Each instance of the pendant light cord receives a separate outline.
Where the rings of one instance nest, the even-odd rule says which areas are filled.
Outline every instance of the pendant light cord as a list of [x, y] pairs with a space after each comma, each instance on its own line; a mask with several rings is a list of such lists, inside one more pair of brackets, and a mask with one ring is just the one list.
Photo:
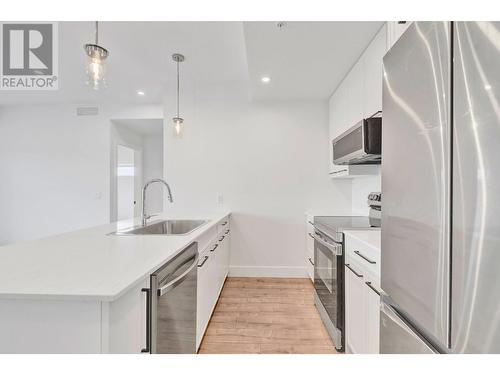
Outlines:
[[179, 94], [180, 90], [179, 77], [179, 60], [177, 60], [177, 118], [179, 118], [179, 100], [180, 102]]
[[98, 25], [98, 21], [95, 21], [95, 44], [98, 45], [98, 31], [99, 33]]

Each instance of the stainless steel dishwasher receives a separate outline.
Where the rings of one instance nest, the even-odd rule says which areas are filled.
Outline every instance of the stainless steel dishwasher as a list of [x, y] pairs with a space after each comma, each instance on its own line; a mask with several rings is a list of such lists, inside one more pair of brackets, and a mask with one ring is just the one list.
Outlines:
[[148, 330], [149, 334], [148, 343], [150, 347], [145, 350], [152, 353], [196, 354], [196, 320], [197, 298], [197, 278], [198, 244], [194, 242], [151, 275], [151, 284], [149, 307], [150, 305]]

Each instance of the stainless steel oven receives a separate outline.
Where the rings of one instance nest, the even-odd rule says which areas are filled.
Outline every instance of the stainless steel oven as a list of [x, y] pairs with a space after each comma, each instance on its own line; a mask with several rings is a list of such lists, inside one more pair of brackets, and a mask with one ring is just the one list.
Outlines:
[[368, 204], [370, 208], [370, 216], [315, 216], [312, 223], [315, 232], [309, 234], [314, 238], [314, 273], [315, 305], [328, 332], [338, 351], [344, 351], [345, 324], [344, 301], [344, 231], [356, 229], [369, 230], [379, 230], [380, 226], [381, 198], [381, 193], [371, 193], [368, 197]]
[[315, 304], [319, 312], [324, 324], [334, 343], [337, 350], [342, 351], [344, 347], [343, 339], [344, 321], [344, 298], [343, 271], [344, 273], [343, 247], [342, 242], [337, 239], [330, 236], [315, 227], [314, 236], [314, 274]]

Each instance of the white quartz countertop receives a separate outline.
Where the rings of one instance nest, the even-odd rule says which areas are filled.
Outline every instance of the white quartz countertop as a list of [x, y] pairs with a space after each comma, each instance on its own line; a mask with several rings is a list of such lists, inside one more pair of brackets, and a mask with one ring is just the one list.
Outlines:
[[346, 230], [343, 232], [345, 237], [346, 236], [352, 237], [362, 242], [376, 251], [380, 252], [381, 246], [381, 233], [380, 229], [371, 229], [369, 230]]
[[[119, 229], [127, 228], [140, 223], [139, 218], [99, 226], [37, 240], [21, 242], [0, 247], [0, 298], [30, 298], [77, 299], [111, 301], [117, 298], [136, 283], [142, 280], [230, 213], [228, 212], [208, 215], [184, 217], [177, 217], [173, 219], [205, 219], [210, 221], [189, 234], [168, 236], [160, 235], [133, 235], [121, 236], [107, 235]], [[158, 215], [153, 220], [173, 218], [165, 215]]]

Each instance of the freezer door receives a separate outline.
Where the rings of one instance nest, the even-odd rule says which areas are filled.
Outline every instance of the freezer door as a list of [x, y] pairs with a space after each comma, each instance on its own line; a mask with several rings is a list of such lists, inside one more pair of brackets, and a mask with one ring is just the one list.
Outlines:
[[454, 108], [453, 177], [452, 290], [452, 328], [451, 335], [452, 351], [458, 353], [500, 353], [500, 295], [498, 289], [500, 285], [500, 70], [500, 22], [459, 22], [454, 24]]
[[380, 354], [433, 354], [438, 352], [428, 343], [392, 308], [387, 304], [383, 302], [381, 303], [380, 324]]
[[451, 43], [450, 24], [445, 22], [414, 22], [384, 58], [382, 157], [382, 192], [384, 203], [382, 214], [382, 231], [381, 278], [382, 288], [392, 299], [404, 315], [410, 317], [424, 334], [443, 347], [448, 347], [449, 297], [449, 224], [450, 136], [450, 47]]

